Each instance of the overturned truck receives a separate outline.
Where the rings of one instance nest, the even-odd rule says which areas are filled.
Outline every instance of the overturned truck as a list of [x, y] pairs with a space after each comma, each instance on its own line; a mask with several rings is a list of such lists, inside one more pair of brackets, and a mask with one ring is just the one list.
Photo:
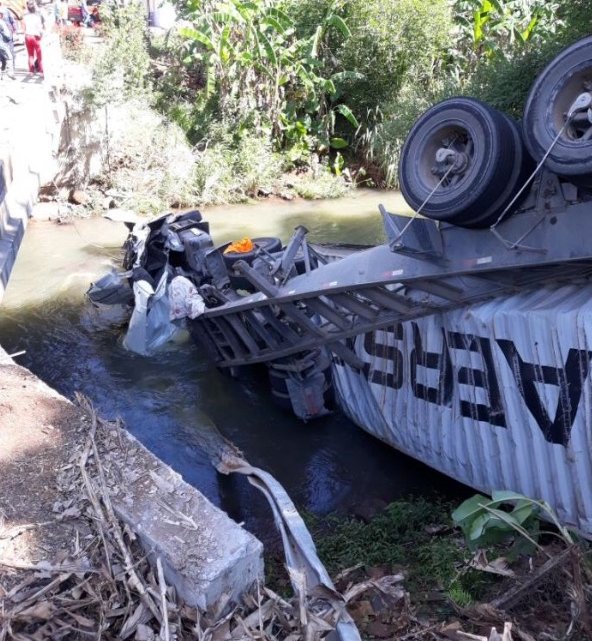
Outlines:
[[252, 248], [216, 247], [199, 212], [166, 215], [147, 223], [131, 224], [122, 274], [109, 274], [90, 288], [89, 297], [96, 303], [129, 303], [133, 309], [125, 342], [129, 348], [144, 353], [166, 338], [179, 322], [185, 322], [195, 340], [214, 363], [232, 373], [253, 365], [267, 366], [273, 398], [306, 420], [326, 414], [332, 392], [340, 408], [364, 429], [398, 449], [479, 490], [511, 489], [549, 502], [565, 522], [592, 536], [592, 77], [592, 40], [591, 36], [563, 50], [537, 78], [527, 99], [522, 126], [477, 100], [453, 97], [430, 108], [414, 125], [402, 150], [400, 176], [402, 192], [417, 214], [408, 218], [380, 209], [389, 243], [374, 247], [314, 245], [307, 240], [306, 228], [298, 227], [286, 247], [273, 238], [254, 239]]

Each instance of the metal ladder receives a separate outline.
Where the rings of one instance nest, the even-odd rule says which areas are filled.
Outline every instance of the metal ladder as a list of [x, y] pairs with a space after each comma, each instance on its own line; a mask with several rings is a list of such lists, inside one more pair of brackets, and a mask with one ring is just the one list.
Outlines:
[[[359, 252], [287, 280], [282, 286], [276, 285], [244, 261], [235, 265], [250, 282], [257, 293], [228, 301], [209, 309], [194, 321], [193, 332], [219, 367], [234, 367], [277, 360], [324, 346], [353, 367], [360, 368], [364, 365], [347, 343], [346, 339], [419, 317], [447, 311], [474, 303], [544, 285], [585, 282], [592, 274], [592, 203], [562, 206], [560, 211], [532, 210], [515, 215], [498, 227], [511, 242], [504, 244], [489, 230], [473, 230], [438, 224], [431, 220], [393, 215], [380, 208], [390, 243]], [[305, 235], [300, 228], [298, 243], [306, 243]], [[286, 249], [294, 255], [293, 245]]]

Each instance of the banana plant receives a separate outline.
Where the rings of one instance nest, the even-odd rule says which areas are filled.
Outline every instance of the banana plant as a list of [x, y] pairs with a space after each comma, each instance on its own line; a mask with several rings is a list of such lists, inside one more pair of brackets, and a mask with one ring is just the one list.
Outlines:
[[348, 144], [344, 139], [333, 136], [336, 115], [341, 114], [355, 129], [358, 120], [345, 104], [333, 105], [333, 99], [339, 96], [339, 86], [345, 75], [324, 76], [320, 58], [327, 35], [334, 32], [343, 39], [351, 35], [348, 26], [337, 12], [343, 0], [334, 0], [312, 37], [298, 37], [292, 20], [277, 0], [190, 0], [185, 16], [191, 24], [181, 29], [181, 35], [187, 39], [191, 53], [188, 62], [200, 64], [205, 73], [204, 96], [206, 100], [215, 99], [222, 117], [249, 119], [255, 127], [270, 127], [279, 145], [301, 144], [315, 134], [333, 148], [343, 148]]
[[460, 27], [465, 42], [469, 42], [474, 55], [492, 57], [499, 54], [503, 55], [517, 45], [524, 44], [541, 34], [543, 30], [556, 29], [559, 23], [553, 17], [558, 3], [541, 0], [457, 0], [455, 7], [456, 20]]

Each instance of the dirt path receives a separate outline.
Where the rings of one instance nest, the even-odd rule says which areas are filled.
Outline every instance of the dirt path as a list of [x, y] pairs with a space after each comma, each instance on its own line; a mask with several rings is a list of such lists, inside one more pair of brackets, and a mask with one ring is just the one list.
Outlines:
[[73, 521], [68, 519], [68, 498], [59, 483], [59, 476], [65, 468], [72, 465], [71, 455], [83, 432], [87, 431], [84, 424], [85, 418], [79, 409], [68, 402], [24, 368], [8, 363], [0, 347], [0, 564], [10, 567], [37, 563], [41, 561], [60, 561], [73, 552], [75, 526]]

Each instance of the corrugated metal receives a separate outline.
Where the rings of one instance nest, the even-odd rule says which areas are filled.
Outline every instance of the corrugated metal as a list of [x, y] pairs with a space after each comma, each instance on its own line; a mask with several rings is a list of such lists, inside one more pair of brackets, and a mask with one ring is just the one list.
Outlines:
[[335, 381], [342, 408], [357, 424], [380, 439], [456, 479], [485, 492], [507, 488], [550, 503], [563, 521], [592, 537], [592, 286], [570, 286], [527, 293], [405, 323], [355, 339], [356, 352], [368, 365], [364, 373], [342, 364], [334, 364]]

